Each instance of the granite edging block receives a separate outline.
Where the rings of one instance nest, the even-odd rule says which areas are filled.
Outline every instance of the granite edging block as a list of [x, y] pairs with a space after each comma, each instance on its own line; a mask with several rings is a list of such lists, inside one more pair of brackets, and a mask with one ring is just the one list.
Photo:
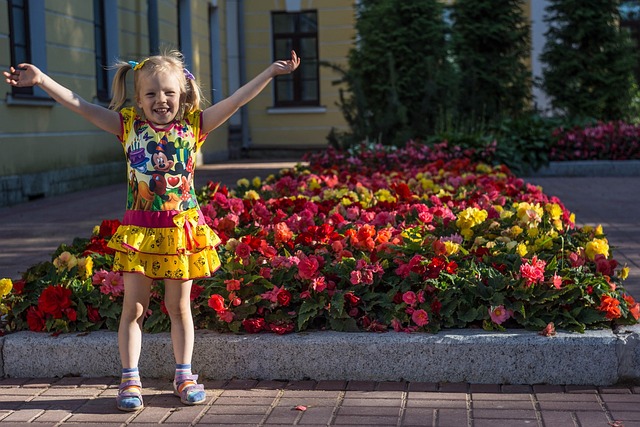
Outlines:
[[[519, 384], [577, 384], [611, 385], [621, 381], [640, 381], [640, 329], [636, 326], [624, 334], [616, 335], [609, 331], [588, 331], [584, 334], [560, 332], [555, 337], [543, 337], [534, 332], [524, 331], [497, 333], [475, 330], [449, 330], [436, 334], [308, 332], [281, 336], [271, 334], [243, 335], [222, 334], [208, 331], [197, 331], [193, 360], [194, 370], [207, 379], [231, 379], [300, 380], [310, 378], [316, 380], [411, 381]], [[21, 332], [4, 336], [2, 344], [3, 375], [8, 377], [117, 376], [120, 371], [116, 332], [98, 331], [87, 334], [63, 334], [56, 337], [44, 333]], [[168, 378], [173, 374], [174, 362], [169, 333], [144, 335], [140, 367], [143, 377]]]

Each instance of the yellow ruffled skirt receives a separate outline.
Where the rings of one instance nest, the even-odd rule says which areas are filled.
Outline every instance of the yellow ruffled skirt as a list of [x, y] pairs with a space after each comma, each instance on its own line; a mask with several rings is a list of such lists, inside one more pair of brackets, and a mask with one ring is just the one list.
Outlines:
[[[220, 239], [212, 229], [199, 221], [199, 213], [195, 208], [172, 216], [171, 226], [155, 227], [140, 226], [141, 221], [127, 221], [127, 213], [123, 223], [109, 241], [108, 246], [116, 251], [113, 266], [113, 271], [141, 273], [148, 277], [155, 279], [172, 279], [185, 280], [209, 277], [220, 267], [220, 261], [215, 248], [220, 244]], [[167, 221], [161, 221], [165, 226]]]

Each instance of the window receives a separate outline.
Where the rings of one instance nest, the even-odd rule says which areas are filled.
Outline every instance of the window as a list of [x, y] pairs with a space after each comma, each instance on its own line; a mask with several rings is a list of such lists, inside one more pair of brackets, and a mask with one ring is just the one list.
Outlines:
[[303, 60], [299, 69], [294, 73], [277, 77], [274, 82], [275, 102], [275, 107], [314, 106], [318, 106], [320, 102], [319, 95], [318, 33], [317, 11], [303, 11], [294, 13], [282, 12], [272, 12], [273, 49], [274, 59], [285, 59], [290, 57], [291, 50], [295, 50]]
[[[30, 28], [28, 16], [28, 4], [26, 0], [9, 0], [9, 7], [10, 26], [11, 44], [11, 63], [15, 66], [20, 63], [27, 62], [31, 62], [31, 55], [29, 42]], [[33, 87], [26, 88], [12, 87], [12, 92], [14, 96], [25, 96], [33, 95]]]
[[118, 26], [117, 21], [117, 0], [94, 0], [94, 25], [96, 73], [96, 83], [97, 97], [98, 101], [106, 103], [110, 102], [111, 84], [115, 71], [109, 68], [110, 64], [117, 57], [118, 35], [117, 30]]
[[[46, 58], [45, 33], [44, 0], [8, 0], [8, 7], [11, 63], [15, 66], [20, 63], [28, 62], [36, 64], [43, 72], [47, 73]], [[11, 100], [24, 99], [34, 99], [41, 98], [50, 99], [43, 90], [37, 87], [22, 88], [12, 87]]]

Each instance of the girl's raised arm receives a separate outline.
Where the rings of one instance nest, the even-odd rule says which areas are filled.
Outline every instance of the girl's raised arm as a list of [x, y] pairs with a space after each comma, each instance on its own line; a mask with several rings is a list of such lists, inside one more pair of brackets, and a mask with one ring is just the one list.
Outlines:
[[46, 93], [63, 106], [78, 114], [101, 129], [113, 134], [119, 135], [121, 131], [121, 126], [119, 113], [98, 105], [88, 102], [67, 88], [59, 84], [35, 66], [27, 63], [21, 63], [17, 68], [11, 67], [9, 71], [3, 72], [7, 83], [13, 86], [22, 87], [38, 86], [43, 89]]
[[213, 130], [219, 126], [235, 113], [238, 109], [257, 96], [268, 84], [277, 75], [289, 74], [298, 68], [300, 61], [295, 51], [291, 51], [292, 59], [276, 61], [261, 73], [246, 84], [237, 90], [229, 97], [205, 109], [202, 114], [202, 132], [207, 133]]

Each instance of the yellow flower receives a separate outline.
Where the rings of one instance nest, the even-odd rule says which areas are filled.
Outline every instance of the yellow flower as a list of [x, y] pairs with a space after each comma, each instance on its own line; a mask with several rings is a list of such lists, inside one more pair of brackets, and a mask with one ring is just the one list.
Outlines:
[[253, 187], [258, 188], [260, 188], [262, 182], [260, 177], [257, 176], [253, 178], [252, 183]]
[[59, 273], [64, 270], [70, 270], [75, 267], [78, 263], [77, 258], [68, 251], [64, 251], [52, 262], [57, 269]]
[[311, 178], [309, 181], [308, 188], [313, 191], [317, 190], [321, 188], [321, 186], [317, 179], [315, 178]]
[[244, 199], [253, 200], [259, 200], [260, 198], [259, 194], [254, 190], [250, 190], [246, 192], [243, 197]]
[[349, 205], [353, 204], [352, 200], [347, 197], [343, 197], [341, 200], [341, 204], [344, 206], [351, 206]]
[[458, 214], [458, 218], [456, 221], [456, 225], [461, 229], [469, 229], [485, 221], [488, 216], [487, 211], [483, 210], [473, 207], [469, 207]]
[[450, 241], [445, 241], [444, 244], [446, 252], [446, 255], [449, 256], [455, 254], [459, 251], [460, 247], [457, 243]]
[[375, 194], [375, 196], [379, 201], [384, 202], [389, 202], [393, 203], [397, 200], [395, 196], [393, 196], [389, 190], [385, 189], [379, 189]]
[[516, 237], [520, 235], [523, 231], [524, 230], [520, 227], [516, 225], [514, 225], [509, 229], [509, 233], [514, 237]]
[[538, 203], [532, 204], [526, 202], [518, 203], [517, 210], [517, 214], [520, 221], [526, 224], [536, 224], [540, 222], [544, 213], [543, 209]]
[[78, 274], [81, 279], [87, 279], [93, 275], [93, 259], [90, 257], [86, 257], [78, 259]]
[[559, 204], [554, 203], [550, 203], [545, 206], [545, 209], [549, 214], [553, 221], [561, 219], [562, 214], [562, 209]]
[[12, 290], [13, 284], [11, 279], [7, 278], [2, 278], [4, 279], [0, 279], [0, 297], [2, 297], [8, 295], [11, 290]]
[[526, 256], [526, 255], [528, 252], [527, 246], [523, 243], [518, 244], [516, 251], [522, 257]]
[[250, 184], [249, 180], [245, 178], [242, 178], [237, 181], [237, 186], [240, 187], [248, 187]]
[[622, 280], [626, 280], [628, 278], [629, 272], [629, 267], [625, 266], [619, 271], [618, 275]]
[[587, 256], [590, 260], [594, 260], [596, 254], [600, 254], [606, 257], [610, 256], [609, 255], [609, 247], [608, 242], [606, 238], [596, 238], [591, 241], [587, 243], [585, 248], [585, 252]]
[[95, 236], [99, 235], [100, 227], [101, 226], [97, 225], [93, 227], [92, 234]]
[[595, 228], [594, 233], [595, 236], [599, 236], [604, 235], [604, 233], [603, 228], [601, 224], [600, 224]]
[[513, 211], [506, 210], [502, 210], [500, 213], [500, 218], [503, 219], [507, 219], [512, 217], [514, 213]]
[[535, 228], [530, 228], [527, 230], [527, 234], [528, 236], [533, 238], [538, 236], [539, 232], [538, 228], [537, 228], [533, 227]]

